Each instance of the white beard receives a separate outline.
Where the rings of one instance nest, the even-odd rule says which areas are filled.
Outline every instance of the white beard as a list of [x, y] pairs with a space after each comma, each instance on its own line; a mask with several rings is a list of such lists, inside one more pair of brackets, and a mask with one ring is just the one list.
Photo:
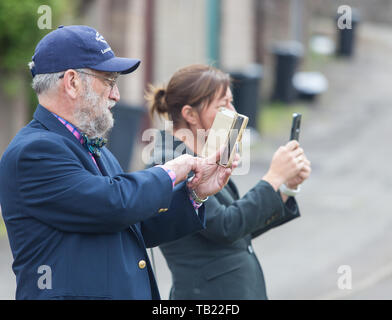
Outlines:
[[90, 140], [97, 137], [106, 137], [107, 134], [114, 125], [114, 121], [113, 116], [109, 108], [114, 106], [116, 102], [104, 98], [95, 93], [90, 84], [89, 78], [85, 84], [85, 92], [81, 98], [82, 101], [77, 105], [74, 116], [75, 120], [75, 124], [81, 132], [85, 133]]

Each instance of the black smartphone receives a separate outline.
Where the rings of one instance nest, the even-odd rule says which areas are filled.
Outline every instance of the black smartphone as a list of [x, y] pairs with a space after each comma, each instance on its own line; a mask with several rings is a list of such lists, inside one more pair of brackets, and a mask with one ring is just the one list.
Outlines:
[[291, 132], [290, 137], [290, 141], [293, 140], [299, 141], [299, 135], [300, 131], [301, 119], [302, 115], [298, 113], [295, 113], [293, 114]]

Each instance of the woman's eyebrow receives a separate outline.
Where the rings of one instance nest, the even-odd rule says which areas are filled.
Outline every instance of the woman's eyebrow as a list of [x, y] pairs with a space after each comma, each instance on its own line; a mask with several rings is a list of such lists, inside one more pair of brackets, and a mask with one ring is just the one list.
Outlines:
[[233, 98], [232, 96], [227, 97], [227, 96], [223, 97], [218, 101], [223, 102], [230, 102], [234, 99]]

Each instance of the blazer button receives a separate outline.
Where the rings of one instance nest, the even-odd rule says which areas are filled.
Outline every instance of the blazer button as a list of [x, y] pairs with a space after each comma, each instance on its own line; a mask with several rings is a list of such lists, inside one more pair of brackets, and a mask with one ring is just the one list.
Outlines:
[[146, 263], [145, 260], [140, 260], [138, 264], [138, 265], [140, 269], [144, 269], [146, 267]]
[[168, 211], [168, 208], [163, 208], [159, 209], [158, 213], [160, 213]]

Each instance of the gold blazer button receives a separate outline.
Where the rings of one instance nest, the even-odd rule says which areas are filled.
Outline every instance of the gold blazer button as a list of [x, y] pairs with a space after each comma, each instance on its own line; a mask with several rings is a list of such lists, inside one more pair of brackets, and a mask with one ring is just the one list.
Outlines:
[[144, 269], [146, 266], [146, 261], [144, 260], [140, 260], [138, 264], [138, 265], [140, 269]]

